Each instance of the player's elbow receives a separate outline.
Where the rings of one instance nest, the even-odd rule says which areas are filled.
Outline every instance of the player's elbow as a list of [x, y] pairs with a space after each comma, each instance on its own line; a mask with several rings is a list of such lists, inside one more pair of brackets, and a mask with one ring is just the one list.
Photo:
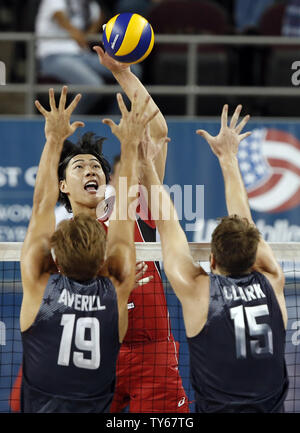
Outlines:
[[50, 190], [48, 194], [47, 194], [43, 191], [38, 191], [34, 194], [32, 212], [34, 214], [41, 214], [47, 212], [53, 211], [55, 207], [58, 198], [58, 194], [52, 194]]
[[167, 124], [164, 119], [163, 123], [162, 121], [160, 127], [159, 133], [160, 131], [160, 138], [162, 139], [167, 138], [168, 134], [168, 128]]
[[126, 244], [117, 244], [111, 254], [108, 258], [107, 262], [107, 266], [109, 274], [117, 280], [121, 284], [127, 282], [133, 285], [134, 284], [135, 270], [135, 249]]
[[281, 267], [279, 265], [276, 273], [278, 284], [279, 286], [283, 288], [285, 285], [285, 276], [283, 271]]
[[173, 261], [172, 258], [169, 258], [164, 255], [163, 260], [163, 265], [165, 273], [169, 281], [173, 278], [176, 273], [177, 275], [177, 269], [175, 269], [175, 267], [177, 268], [175, 263], [176, 263], [173, 256]]

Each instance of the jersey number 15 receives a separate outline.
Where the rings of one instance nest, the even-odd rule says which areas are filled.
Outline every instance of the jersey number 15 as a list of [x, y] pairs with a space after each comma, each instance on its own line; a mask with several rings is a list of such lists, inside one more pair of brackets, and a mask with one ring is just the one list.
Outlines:
[[[242, 305], [236, 307], [230, 308], [230, 316], [234, 323], [236, 347], [236, 356], [239, 360], [247, 357], [246, 348], [246, 328], [245, 323], [248, 322], [249, 336], [251, 337], [250, 344], [250, 348], [251, 354], [255, 357], [268, 354], [273, 354], [273, 339], [271, 327], [265, 323], [257, 323], [257, 318], [261, 316], [268, 316], [269, 314], [268, 306], [265, 304], [255, 306], [245, 307]], [[260, 344], [263, 338], [263, 345]]]

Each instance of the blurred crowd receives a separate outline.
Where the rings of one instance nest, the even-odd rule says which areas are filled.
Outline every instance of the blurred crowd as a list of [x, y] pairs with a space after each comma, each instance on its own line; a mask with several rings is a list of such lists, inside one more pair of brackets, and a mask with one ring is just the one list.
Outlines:
[[[87, 0], [0, 0], [0, 32], [34, 32], [38, 37], [67, 35], [69, 40], [39, 40], [36, 45], [36, 82], [43, 84], [85, 84], [100, 85], [114, 83], [110, 74], [99, 63], [96, 55], [91, 49], [93, 42], [88, 39], [87, 34], [101, 34], [102, 25], [117, 13], [128, 12], [136, 12], [148, 18], [156, 34], [192, 34], [288, 36], [300, 36], [300, 0]], [[299, 47], [287, 46], [223, 45], [198, 46], [197, 57], [197, 86], [291, 86], [291, 65], [297, 58]], [[187, 81], [187, 49], [185, 45], [156, 44], [148, 59], [136, 67], [134, 72], [147, 84], [173, 85], [184, 85]], [[24, 42], [0, 41], [1, 60], [5, 61], [8, 67], [7, 81], [13, 83], [26, 82], [26, 47]], [[246, 104], [254, 115], [298, 115], [297, 98], [290, 98], [287, 104], [283, 104], [281, 99], [275, 97], [271, 99], [244, 97], [239, 97], [239, 102]], [[180, 115], [186, 113], [186, 99], [182, 96], [156, 96], [158, 104], [166, 115]], [[110, 112], [112, 96], [98, 97], [89, 94], [81, 104], [82, 112], [88, 114]], [[218, 115], [217, 110], [224, 102], [228, 102], [228, 97], [200, 96], [197, 99], [197, 115]], [[237, 100], [232, 96], [232, 103]]]

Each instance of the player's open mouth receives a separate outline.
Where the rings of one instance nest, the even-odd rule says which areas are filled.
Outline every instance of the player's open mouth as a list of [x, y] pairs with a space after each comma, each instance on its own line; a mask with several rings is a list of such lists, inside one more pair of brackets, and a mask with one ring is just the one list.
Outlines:
[[98, 189], [98, 183], [95, 181], [90, 181], [85, 184], [84, 189], [88, 192], [92, 194], [96, 194], [96, 193]]

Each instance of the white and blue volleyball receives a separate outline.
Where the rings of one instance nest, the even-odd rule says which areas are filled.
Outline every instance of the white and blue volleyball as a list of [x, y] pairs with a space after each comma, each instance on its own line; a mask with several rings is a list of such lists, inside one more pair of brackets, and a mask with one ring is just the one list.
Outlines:
[[118, 14], [109, 20], [105, 26], [103, 26], [103, 42], [106, 52], [112, 57], [120, 62], [131, 64], [139, 63], [145, 59], [151, 52], [154, 44], [154, 32], [149, 22], [145, 18], [138, 14], [134, 13], [121, 13], [123, 14]]

